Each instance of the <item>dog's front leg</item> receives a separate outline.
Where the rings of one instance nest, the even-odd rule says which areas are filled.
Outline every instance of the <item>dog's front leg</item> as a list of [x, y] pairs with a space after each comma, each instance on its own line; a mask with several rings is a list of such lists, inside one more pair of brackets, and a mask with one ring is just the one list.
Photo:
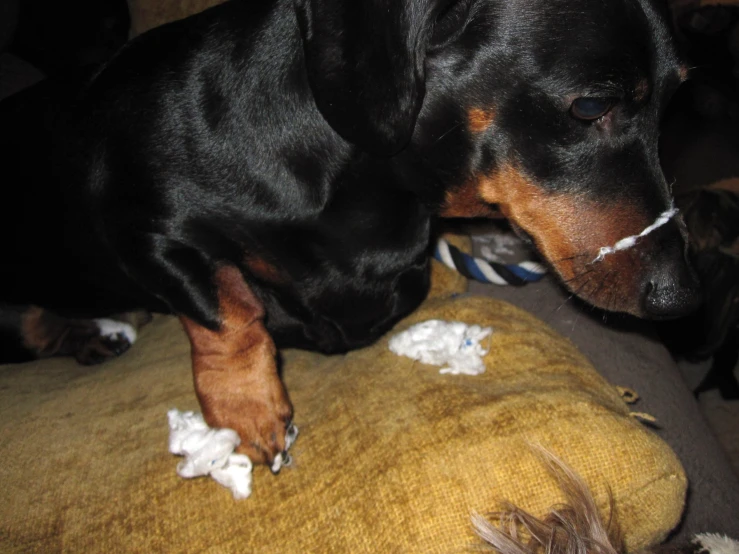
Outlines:
[[218, 291], [220, 326], [217, 330], [211, 330], [182, 315], [181, 320], [191, 342], [195, 389], [206, 421], [210, 426], [237, 430], [242, 440], [238, 451], [249, 456], [252, 461], [273, 464], [277, 456], [287, 449], [286, 438], [292, 415], [292, 408], [276, 367], [276, 346], [264, 326], [264, 307], [243, 279], [241, 272], [233, 266], [224, 266], [217, 271], [215, 280]]

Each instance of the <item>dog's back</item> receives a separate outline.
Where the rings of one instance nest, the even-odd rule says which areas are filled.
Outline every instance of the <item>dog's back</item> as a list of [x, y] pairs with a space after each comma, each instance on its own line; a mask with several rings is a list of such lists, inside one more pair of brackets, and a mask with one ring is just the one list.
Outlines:
[[[431, 216], [411, 192], [397, 188], [391, 163], [359, 155], [331, 129], [318, 111], [305, 73], [302, 44], [292, 4], [280, 0], [255, 6], [233, 1], [147, 33], [131, 42], [94, 77], [45, 83], [9, 102], [2, 110], [11, 118], [5, 138], [12, 146], [14, 164], [26, 170], [27, 186], [18, 180], [2, 193], [16, 197], [3, 225], [6, 235], [19, 234], [7, 252], [8, 262], [0, 278], [1, 300], [12, 305], [40, 305], [66, 317], [94, 317], [140, 309], [186, 314], [209, 325], [218, 325], [217, 307], [205, 304], [192, 289], [207, 288], [215, 263], [241, 265], [270, 312], [269, 327], [279, 344], [338, 351], [368, 343], [421, 301], [428, 286], [426, 255]], [[186, 292], [161, 270], [172, 265], [168, 257], [177, 257], [191, 284]]]

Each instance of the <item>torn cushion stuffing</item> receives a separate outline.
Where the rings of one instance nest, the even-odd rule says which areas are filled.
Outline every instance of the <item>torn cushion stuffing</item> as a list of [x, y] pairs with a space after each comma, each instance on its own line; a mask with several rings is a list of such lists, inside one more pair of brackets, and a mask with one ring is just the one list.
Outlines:
[[[160, 317], [142, 331], [138, 344], [125, 355], [99, 367], [81, 367], [71, 360], [51, 360], [0, 368], [0, 435], [6, 456], [0, 491], [0, 551], [87, 552], [460, 552], [479, 543], [470, 526], [470, 513], [494, 510], [505, 499], [541, 516], [564, 496], [525, 443], [538, 441], [583, 476], [603, 509], [610, 488], [628, 544], [632, 549], [660, 541], [676, 525], [683, 508], [687, 480], [671, 448], [634, 419], [614, 388], [599, 376], [572, 344], [535, 318], [503, 302], [481, 297], [442, 298], [460, 284], [436, 265], [434, 297], [373, 347], [339, 356], [324, 356], [296, 350], [284, 351], [284, 376], [302, 435], [292, 447], [293, 465], [274, 477], [266, 466], [255, 467], [252, 497], [235, 502], [230, 492], [207, 479], [183, 480], [175, 474], [179, 458], [168, 453], [167, 409], [199, 410], [193, 391], [188, 342], [176, 318]], [[439, 369], [393, 354], [388, 349], [389, 336], [428, 319], [455, 320], [493, 328], [483, 375], [439, 375]]]

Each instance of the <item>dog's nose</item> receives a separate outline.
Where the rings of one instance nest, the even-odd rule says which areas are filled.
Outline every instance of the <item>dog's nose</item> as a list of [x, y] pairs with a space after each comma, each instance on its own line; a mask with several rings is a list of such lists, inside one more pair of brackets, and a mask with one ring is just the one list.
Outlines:
[[697, 309], [701, 302], [700, 284], [692, 269], [684, 259], [680, 259], [675, 263], [662, 265], [659, 269], [650, 275], [645, 286], [644, 309], [648, 317], [652, 319], [673, 319], [687, 315]]

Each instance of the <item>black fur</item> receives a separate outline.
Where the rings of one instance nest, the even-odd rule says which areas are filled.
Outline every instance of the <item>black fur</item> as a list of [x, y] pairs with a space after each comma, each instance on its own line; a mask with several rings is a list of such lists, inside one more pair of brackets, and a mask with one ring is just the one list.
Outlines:
[[[232, 1], [132, 39], [98, 74], [46, 82], [0, 105], [4, 184], [0, 191], [0, 228], [5, 244], [0, 279], [0, 299], [15, 306], [38, 305], [67, 317], [96, 317], [139, 309], [177, 313], [215, 330], [219, 324], [218, 298], [212, 275], [220, 263], [236, 265], [266, 305], [268, 328], [277, 344], [337, 352], [369, 343], [421, 302], [428, 288], [429, 244], [436, 216], [449, 191], [511, 159], [546, 191], [564, 192], [608, 203], [640, 198], [655, 215], [664, 209], [668, 197], [656, 158], [658, 118], [668, 96], [678, 83], [677, 68], [663, 20], [645, 0], [311, 0]], [[567, 109], [573, 97], [591, 94], [619, 98], [601, 127], [574, 119]], [[494, 107], [496, 132], [480, 138], [464, 125], [469, 108]], [[250, 256], [267, 262], [279, 270], [280, 280], [252, 274], [244, 259]], [[675, 226], [661, 238], [671, 258], [682, 260], [683, 241]], [[635, 91], [643, 78], [650, 82], [647, 98], [637, 99]]]

